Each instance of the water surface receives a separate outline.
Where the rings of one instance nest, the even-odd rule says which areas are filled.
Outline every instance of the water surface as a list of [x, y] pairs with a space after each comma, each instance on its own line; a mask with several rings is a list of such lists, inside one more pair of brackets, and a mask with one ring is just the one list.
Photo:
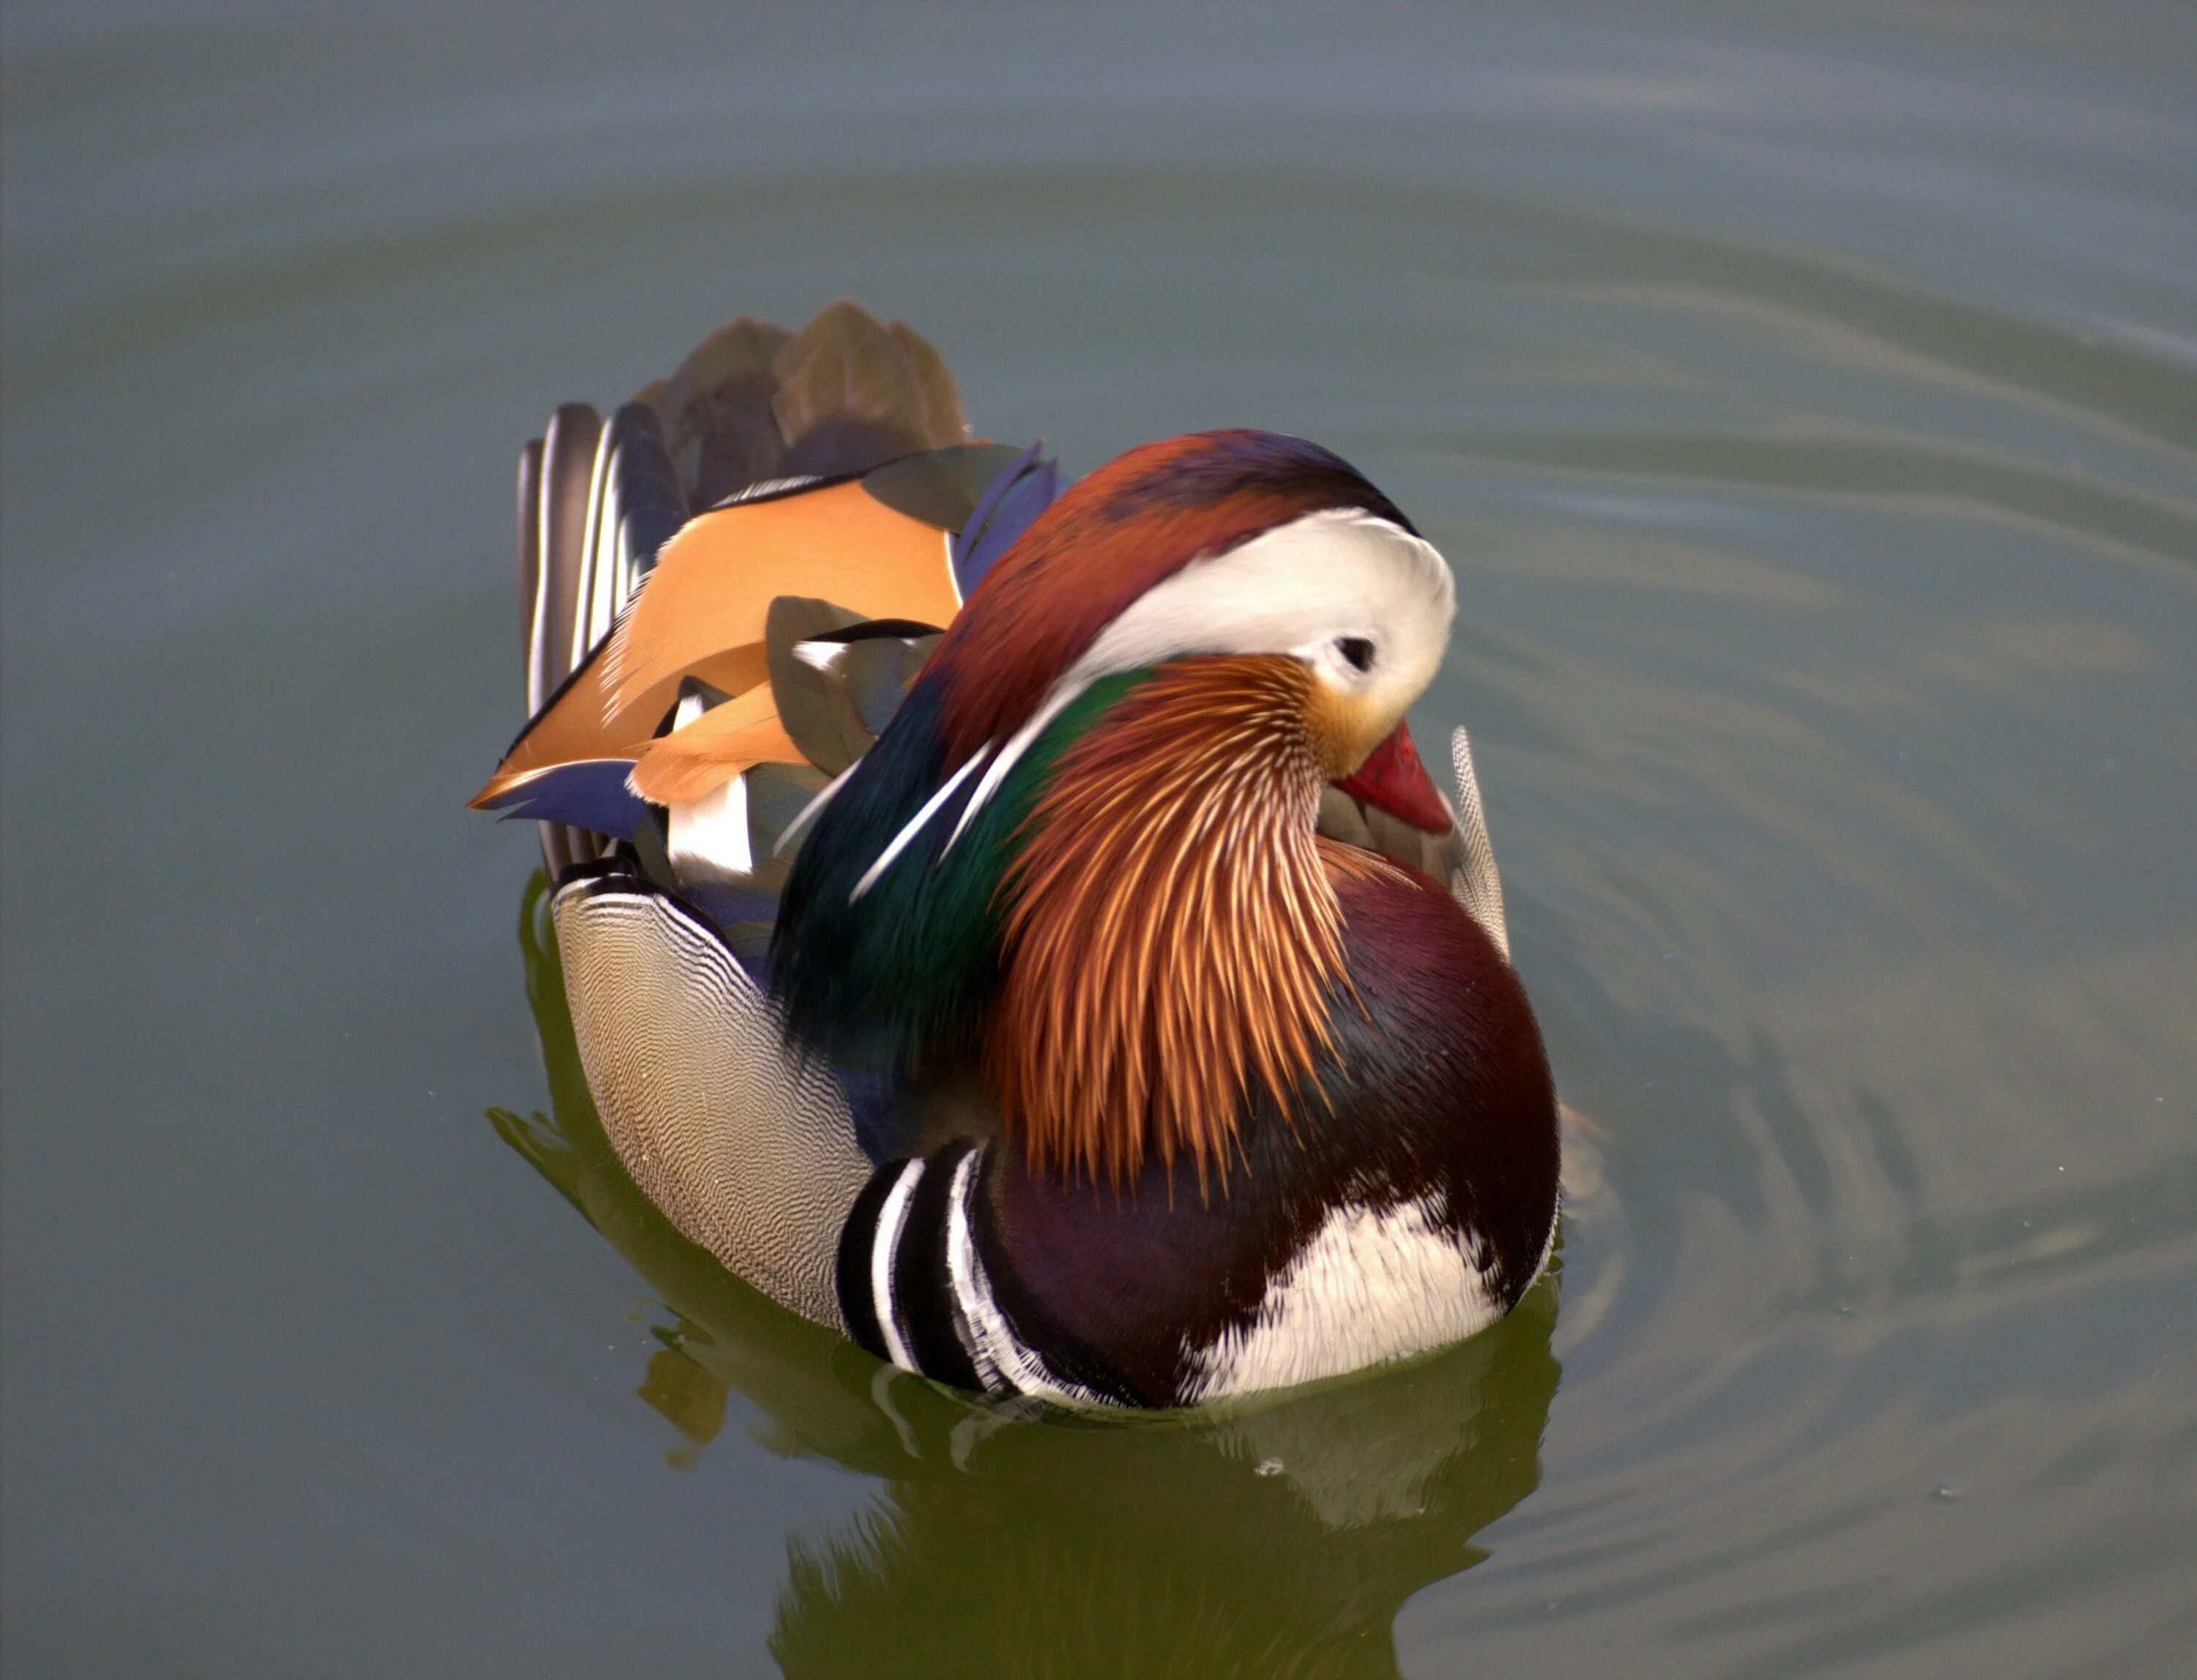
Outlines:
[[[2183, 1671], [2197, 1628], [2197, 32], [2185, 8], [1650, 4], [1386, 10], [796, 9], [719, 17], [671, 9], [11, 5], [6, 15], [0, 871], [4, 872], [4, 1440], [0, 1658], [14, 1675], [890, 1672], [2142, 1676]], [[1210, 1418], [1091, 1427], [972, 1407], [879, 1369], [699, 1265], [609, 1167], [562, 1041], [525, 832], [461, 810], [518, 721], [508, 484], [516, 449], [560, 399], [618, 400], [739, 310], [797, 322], [843, 293], [930, 335], [992, 436], [1046, 438], [1072, 471], [1172, 431], [1251, 423], [1313, 435], [1365, 468], [1452, 558], [1462, 611], [1420, 733], [1472, 727], [1522, 970], [1567, 1098], [1586, 1115], [1560, 1274], [1499, 1330], [1428, 1363]]]

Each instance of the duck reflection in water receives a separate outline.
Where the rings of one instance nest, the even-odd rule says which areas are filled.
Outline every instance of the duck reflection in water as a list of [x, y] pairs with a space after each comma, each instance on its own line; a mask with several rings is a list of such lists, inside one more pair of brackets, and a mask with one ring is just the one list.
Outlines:
[[520, 939], [554, 1104], [550, 1115], [491, 1111], [491, 1122], [635, 1267], [674, 1315], [638, 1392], [678, 1433], [670, 1463], [690, 1465], [722, 1428], [733, 1390], [755, 1409], [756, 1438], [772, 1452], [824, 1457], [883, 1483], [878, 1504], [847, 1530], [794, 1542], [770, 1648], [787, 1675], [1379, 1676], [1397, 1674], [1391, 1624], [1406, 1598], [1485, 1557], [1472, 1539], [1538, 1485], [1539, 1444], [1561, 1370], [1551, 1352], [1561, 1257], [1506, 1319], [1464, 1343], [1398, 1367], [1191, 1411], [1092, 1416], [1024, 1399], [982, 1399], [900, 1371], [768, 1301], [679, 1233], [632, 1182], [603, 1131], [579, 1063], [543, 878], [536, 876], [525, 897]]

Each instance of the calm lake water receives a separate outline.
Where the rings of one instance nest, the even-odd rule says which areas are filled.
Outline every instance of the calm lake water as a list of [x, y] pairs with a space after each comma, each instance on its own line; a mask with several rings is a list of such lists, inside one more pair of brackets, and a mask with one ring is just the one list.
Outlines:
[[[693, 11], [640, 5], [14, 4], [5, 14], [4, 352], [4, 1668], [32, 1677], [719, 1674], [2186, 1676], [2197, 1629], [2197, 13], [2185, 4], [1497, 7]], [[534, 836], [461, 809], [519, 721], [509, 488], [516, 449], [561, 399], [616, 402], [740, 310], [796, 322], [844, 293], [932, 337], [992, 436], [1046, 438], [1075, 472], [1154, 435], [1249, 423], [1316, 437], [1363, 466], [1452, 558], [1462, 611], [1420, 738], [1472, 727], [1523, 971], [1566, 1098], [1583, 1113], [1560, 1274], [1498, 1331], [1414, 1368], [1214, 1417], [1091, 1426], [974, 1409], [804, 1330], [696, 1260], [609, 1168], [574, 1071], [528, 890]]]

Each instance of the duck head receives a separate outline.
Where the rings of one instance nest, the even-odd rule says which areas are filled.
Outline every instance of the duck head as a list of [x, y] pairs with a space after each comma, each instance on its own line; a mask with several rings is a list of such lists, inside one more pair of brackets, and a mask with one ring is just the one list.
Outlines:
[[1108, 675], [1202, 656], [1259, 655], [1291, 659], [1318, 678], [1319, 741], [1331, 778], [1364, 777], [1357, 796], [1435, 832], [1450, 826], [1447, 809], [1420, 769], [1402, 719], [1440, 664], [1455, 605], [1448, 566], [1389, 501], [1341, 458], [1305, 440], [1248, 430], [1194, 434], [1134, 449], [1080, 482], [1046, 511], [973, 595], [939, 652], [937, 668], [948, 683], [943, 722], [949, 754], [959, 762], [1035, 733], [1092, 683]]
[[1328, 783], [1428, 832], [1446, 832], [1452, 816], [1420, 764], [1404, 718], [1441, 663], [1455, 605], [1448, 566], [1388, 499], [1338, 456], [1299, 438], [1229, 430], [1144, 445], [1089, 475], [1048, 508], [975, 590], [890, 728], [822, 807], [792, 872], [773, 942], [773, 972], [794, 1035], [861, 1075], [908, 1082], [972, 1069], [1035, 1166], [1122, 1179], [1151, 1156], [1223, 1165], [1247, 1104], [1301, 1104], [1335, 1051], [1334, 1011], [1364, 1008], [1346, 963], [1336, 880], [1391, 866], [1317, 835], [1320, 789]]

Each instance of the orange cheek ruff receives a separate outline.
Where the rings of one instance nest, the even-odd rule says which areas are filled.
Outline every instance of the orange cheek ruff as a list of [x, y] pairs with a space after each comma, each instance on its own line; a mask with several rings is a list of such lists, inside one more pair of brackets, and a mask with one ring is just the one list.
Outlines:
[[1023, 851], [1004, 884], [1004, 979], [986, 1051], [986, 1077], [1009, 1128], [1022, 1138], [1032, 1167], [1119, 1184], [1135, 1177], [1151, 1150], [1168, 1166], [1188, 1156], [1201, 1179], [1225, 1167], [1246, 1098], [1263, 1089], [1288, 1113], [1330, 1042], [1330, 999], [1348, 994], [1333, 866], [1313, 830], [1322, 771], [1306, 724], [1313, 678], [1296, 662], [1272, 657], [1191, 660], [1160, 669], [1064, 754], [1030, 816]]

